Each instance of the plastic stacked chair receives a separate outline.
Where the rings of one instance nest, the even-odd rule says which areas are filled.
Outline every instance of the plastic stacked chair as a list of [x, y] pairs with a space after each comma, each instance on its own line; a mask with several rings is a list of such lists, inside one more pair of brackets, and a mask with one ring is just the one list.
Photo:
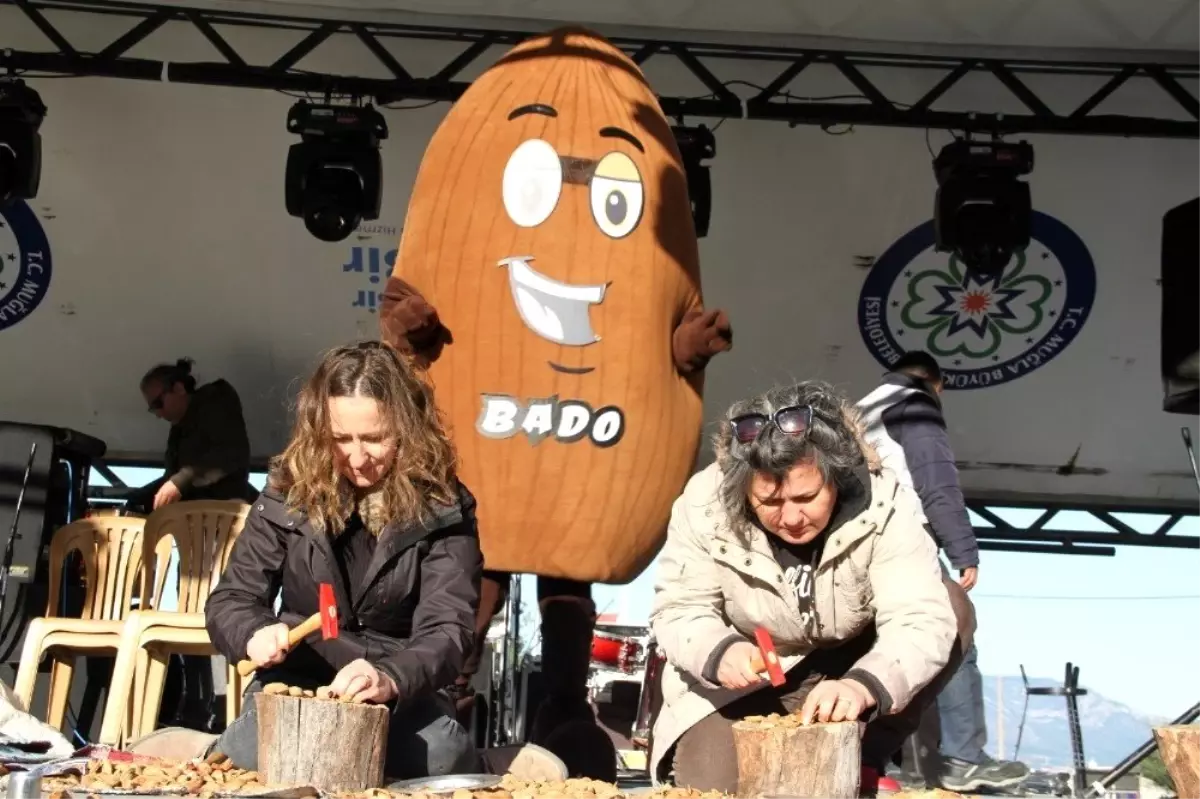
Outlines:
[[[32, 619], [28, 624], [13, 691], [25, 706], [30, 709], [40, 664], [44, 656], [50, 656], [49, 700], [45, 721], [60, 730], [63, 726], [75, 662], [78, 654], [114, 656], [120, 643], [124, 622], [138, 600], [137, 590], [142, 569], [144, 518], [124, 516], [102, 516], [78, 520], [59, 529], [52, 537], [49, 552], [48, 601], [45, 616]], [[79, 553], [85, 586], [83, 606], [78, 619], [62, 616], [64, 584], [63, 576], [73, 553]]]
[[[159, 713], [169, 657], [173, 654], [216, 655], [205, 628], [204, 609], [209, 593], [216, 586], [251, 506], [237, 501], [204, 500], [175, 503], [155, 511], [146, 521], [142, 547], [147, 566], [142, 570], [142, 595], [150, 597], [148, 604], [128, 615], [122, 632], [100, 734], [100, 743], [119, 746], [153, 731]], [[240, 709], [243, 681], [236, 669], [236, 663], [227, 663], [226, 720], [232, 722]], [[173, 539], [179, 562], [175, 611], [163, 611], [170, 551], [164, 544]]]

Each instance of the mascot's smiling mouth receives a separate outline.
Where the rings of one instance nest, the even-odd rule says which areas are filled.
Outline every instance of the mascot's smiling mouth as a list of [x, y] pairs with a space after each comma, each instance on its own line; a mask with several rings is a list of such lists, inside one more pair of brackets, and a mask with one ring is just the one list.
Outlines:
[[[510, 289], [519, 314], [527, 327], [542, 338], [558, 344], [570, 346], [586, 346], [600, 341], [590, 326], [589, 306], [602, 303], [607, 285], [574, 285], [557, 281], [534, 270], [531, 266], [532, 256], [514, 256], [501, 259], [497, 265], [508, 267]], [[580, 374], [592, 371], [593, 367], [571, 368], [550, 362], [551, 367], [560, 372]]]

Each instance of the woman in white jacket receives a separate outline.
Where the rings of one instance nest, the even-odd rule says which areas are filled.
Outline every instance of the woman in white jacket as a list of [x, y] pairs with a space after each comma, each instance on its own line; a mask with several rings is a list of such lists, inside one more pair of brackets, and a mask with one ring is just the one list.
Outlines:
[[[673, 771], [675, 785], [734, 793], [737, 775], [732, 740], [732, 722], [750, 715], [797, 712], [812, 721], [866, 720], [863, 744], [863, 792], [872, 793], [889, 760], [918, 725], [921, 711], [935, 699], [939, 685], [951, 676], [974, 631], [974, 614], [964, 592], [952, 582], [944, 581], [933, 541], [924, 529], [917, 498], [878, 463], [861, 436], [852, 404], [826, 384], [810, 382], [777, 389], [731, 406], [717, 436], [717, 462], [693, 477], [675, 504], [657, 576], [651, 626], [668, 664], [663, 676], [663, 704], [655, 724], [651, 756], [653, 776], [661, 782]], [[753, 669], [756, 627], [764, 627], [774, 639], [788, 683], [777, 689]]]

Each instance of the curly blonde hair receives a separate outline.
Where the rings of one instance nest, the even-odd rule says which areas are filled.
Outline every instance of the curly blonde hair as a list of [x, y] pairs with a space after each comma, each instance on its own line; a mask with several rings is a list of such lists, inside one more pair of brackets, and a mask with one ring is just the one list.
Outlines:
[[335, 536], [342, 532], [357, 503], [354, 490], [338, 470], [329, 413], [329, 399], [343, 397], [367, 397], [377, 400], [397, 445], [390, 468], [373, 492], [383, 519], [403, 523], [424, 522], [429, 516], [430, 504], [453, 505], [457, 500], [456, 453], [435, 404], [432, 389], [413, 360], [382, 342], [367, 341], [334, 348], [326, 353], [297, 398], [293, 432], [285, 451], [270, 462], [270, 486], [285, 496], [288, 507], [304, 512], [316, 531]]

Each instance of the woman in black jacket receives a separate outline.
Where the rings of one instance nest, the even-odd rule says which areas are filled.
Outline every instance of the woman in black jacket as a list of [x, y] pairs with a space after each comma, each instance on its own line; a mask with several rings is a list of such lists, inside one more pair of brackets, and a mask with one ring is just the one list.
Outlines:
[[[259, 667], [240, 715], [212, 746], [242, 768], [257, 768], [256, 693], [272, 681], [313, 689], [328, 685], [336, 695], [393, 707], [385, 774], [396, 779], [476, 770], [479, 763], [466, 731], [453, 719], [453, 706], [439, 690], [453, 681], [471, 647], [482, 565], [471, 494], [456, 480], [454, 449], [438, 417], [431, 390], [405, 357], [383, 344], [369, 342], [332, 349], [300, 393], [294, 430], [286, 451], [273, 462], [268, 487], [255, 502], [225, 570], [206, 605], [206, 627], [216, 648], [232, 662], [248, 658]], [[319, 632], [289, 651], [287, 630], [318, 611], [320, 583], [333, 584], [340, 625], [337, 639], [321, 640]], [[276, 597], [282, 598], [278, 614], [273, 610]]]

